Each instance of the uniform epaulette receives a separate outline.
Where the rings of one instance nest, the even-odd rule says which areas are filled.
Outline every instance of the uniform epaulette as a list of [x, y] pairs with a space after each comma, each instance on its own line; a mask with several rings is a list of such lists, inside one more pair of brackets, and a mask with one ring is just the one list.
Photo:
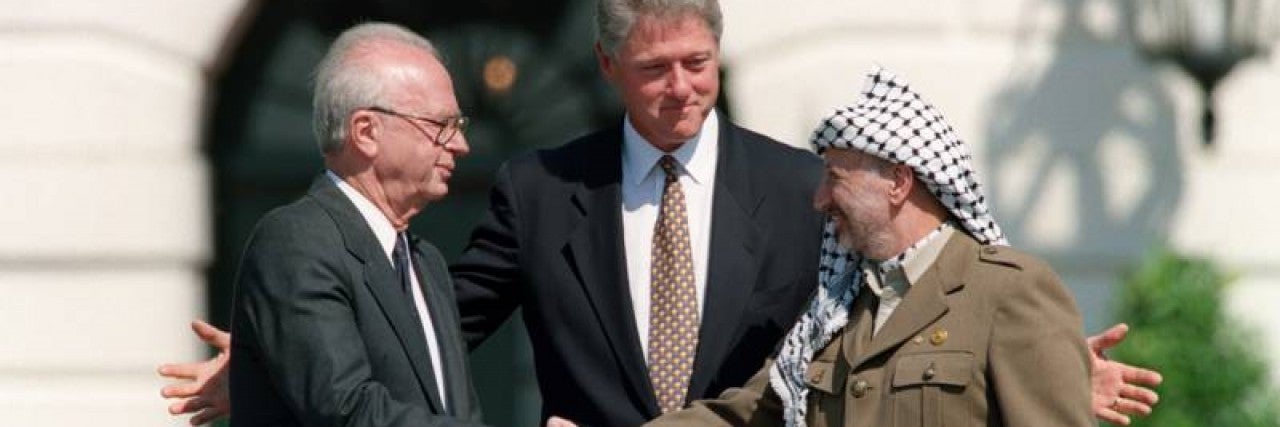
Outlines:
[[1020, 270], [1022, 270], [1026, 262], [1025, 255], [1006, 246], [998, 245], [982, 245], [979, 250], [979, 256], [982, 261], [1006, 266]]

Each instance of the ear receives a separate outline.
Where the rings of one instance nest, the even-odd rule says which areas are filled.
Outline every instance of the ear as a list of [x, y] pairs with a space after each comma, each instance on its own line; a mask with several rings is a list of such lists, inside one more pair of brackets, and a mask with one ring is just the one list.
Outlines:
[[349, 116], [347, 126], [348, 133], [347, 135], [348, 143], [355, 152], [360, 154], [367, 159], [371, 159], [377, 156], [379, 147], [379, 134], [383, 131], [379, 118], [371, 112], [366, 110], [358, 110]]
[[892, 182], [892, 186], [889, 192], [890, 200], [894, 205], [900, 205], [905, 202], [917, 184], [916, 178], [911, 168], [908, 166], [900, 164], [895, 164], [891, 167], [890, 174], [890, 178]]
[[603, 50], [601, 43], [597, 41], [594, 45], [594, 49], [600, 70], [603, 76], [608, 80], [612, 82], [618, 65], [612, 56]]

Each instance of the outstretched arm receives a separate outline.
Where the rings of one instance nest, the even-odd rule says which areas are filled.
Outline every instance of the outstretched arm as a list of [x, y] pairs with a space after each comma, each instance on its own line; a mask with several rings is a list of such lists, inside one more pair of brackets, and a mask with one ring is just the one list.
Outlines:
[[227, 370], [229, 364], [231, 335], [203, 321], [197, 320], [191, 323], [192, 329], [200, 339], [218, 350], [218, 355], [205, 361], [188, 363], [167, 363], [160, 366], [158, 371], [161, 376], [184, 381], [167, 385], [160, 390], [163, 397], [178, 399], [167, 407], [172, 415], [195, 414], [189, 421], [192, 426], [209, 423], [229, 416], [231, 408], [228, 391]]
[[497, 173], [494, 186], [491, 192], [489, 208], [472, 232], [468, 246], [450, 268], [459, 311], [462, 332], [469, 349], [474, 350], [511, 316], [520, 303], [520, 288], [524, 284], [519, 260], [518, 217], [514, 181], [508, 165], [503, 165]]
[[[1158, 401], [1158, 394], [1151, 389], [1162, 382], [1162, 376], [1157, 372], [1111, 360], [1103, 352], [1122, 342], [1129, 328], [1124, 324], [1118, 324], [1099, 334], [1088, 338], [1092, 368], [1092, 410], [1098, 419], [1115, 424], [1129, 425], [1131, 415], [1149, 415], [1153, 407]], [[218, 355], [201, 362], [163, 364], [158, 371], [163, 376], [185, 381], [165, 386], [161, 391], [162, 397], [178, 399], [169, 406], [170, 414], [195, 414], [190, 420], [191, 425], [201, 425], [227, 417], [231, 410], [227, 387], [227, 368], [229, 364], [229, 350], [231, 335], [202, 321], [194, 321], [191, 327], [201, 340], [218, 349]]]
[[1087, 339], [1092, 365], [1092, 386], [1093, 392], [1092, 407], [1096, 417], [1100, 420], [1120, 425], [1129, 425], [1131, 415], [1149, 415], [1158, 400], [1158, 394], [1152, 389], [1162, 382], [1162, 376], [1155, 371], [1110, 360], [1105, 356], [1104, 351], [1113, 347], [1123, 340], [1129, 329], [1127, 324], [1117, 324], [1103, 332]]

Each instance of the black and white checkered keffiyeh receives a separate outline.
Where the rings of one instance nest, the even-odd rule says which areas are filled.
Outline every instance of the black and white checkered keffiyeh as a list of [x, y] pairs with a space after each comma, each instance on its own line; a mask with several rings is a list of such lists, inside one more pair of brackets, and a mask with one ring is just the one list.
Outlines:
[[[891, 72], [878, 67], [869, 74], [866, 86], [854, 105], [837, 109], [820, 123], [810, 141], [820, 153], [827, 149], [851, 149], [870, 154], [893, 163], [911, 166], [915, 175], [950, 213], [954, 221], [976, 239], [985, 244], [1006, 244], [1003, 233], [991, 215], [971, 164], [971, 157], [966, 147], [940, 113]], [[805, 382], [808, 366], [816, 351], [825, 347], [834, 335], [846, 326], [851, 305], [864, 283], [860, 269], [861, 256], [840, 245], [834, 223], [828, 219], [824, 232], [820, 258], [818, 292], [806, 311], [786, 336], [770, 373], [770, 384], [785, 405], [784, 414], [787, 427], [806, 427], [807, 397], [809, 390]]]

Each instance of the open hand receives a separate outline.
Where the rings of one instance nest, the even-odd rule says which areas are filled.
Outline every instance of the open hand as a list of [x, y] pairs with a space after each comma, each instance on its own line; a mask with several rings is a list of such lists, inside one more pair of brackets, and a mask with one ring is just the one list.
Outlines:
[[167, 385], [160, 390], [163, 397], [177, 399], [167, 408], [172, 415], [195, 414], [189, 421], [192, 426], [209, 423], [228, 416], [231, 410], [227, 382], [230, 353], [231, 335], [203, 321], [197, 320], [191, 323], [192, 329], [202, 341], [218, 349], [218, 354], [212, 358], [201, 362], [183, 363], [169, 363], [159, 366], [158, 371], [161, 376], [185, 381]]
[[1162, 377], [1158, 372], [1110, 360], [1105, 356], [1104, 351], [1113, 347], [1123, 340], [1129, 329], [1128, 324], [1118, 324], [1099, 334], [1087, 339], [1093, 368], [1091, 377], [1093, 393], [1092, 406], [1095, 416], [1100, 420], [1120, 425], [1129, 425], [1131, 415], [1149, 415], [1158, 400], [1158, 394], [1152, 389], [1162, 383]]

